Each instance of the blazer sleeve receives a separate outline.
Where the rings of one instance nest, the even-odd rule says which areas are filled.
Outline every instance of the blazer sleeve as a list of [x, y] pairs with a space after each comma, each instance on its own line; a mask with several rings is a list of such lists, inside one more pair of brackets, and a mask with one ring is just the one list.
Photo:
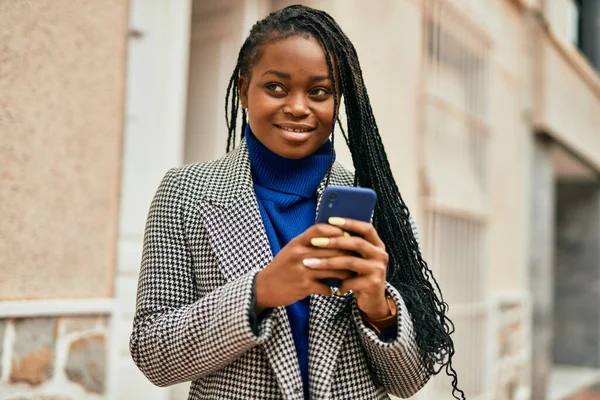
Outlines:
[[[383, 341], [372, 329], [365, 325], [355, 300], [353, 304], [353, 318], [358, 330], [360, 339], [367, 355], [372, 369], [382, 386], [391, 394], [404, 398], [410, 397], [419, 391], [427, 382], [430, 376], [422, 364], [420, 353], [415, 338], [412, 319], [400, 294], [393, 286], [387, 283], [386, 288], [387, 293], [393, 298], [397, 306], [397, 333], [395, 339], [389, 342]], [[411, 218], [411, 226], [416, 239], [419, 243], [418, 233], [414, 222]]]
[[171, 169], [164, 177], [151, 204], [145, 231], [142, 260], [137, 293], [137, 305], [130, 342], [130, 352], [135, 363], [151, 382], [159, 386], [166, 386], [185, 381], [192, 380], [220, 369], [241, 356], [250, 349], [269, 338], [273, 321], [269, 315], [261, 319], [257, 329], [252, 329], [250, 318], [255, 271], [248, 273], [200, 298], [197, 293], [190, 252], [187, 248], [182, 216], [182, 192], [177, 181], [177, 169]]

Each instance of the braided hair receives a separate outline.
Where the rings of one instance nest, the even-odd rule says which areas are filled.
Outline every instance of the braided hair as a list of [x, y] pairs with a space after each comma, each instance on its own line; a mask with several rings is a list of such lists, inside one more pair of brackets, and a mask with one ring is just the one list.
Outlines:
[[[457, 399], [465, 398], [464, 392], [457, 387], [458, 381], [456, 372], [452, 365], [452, 358], [455, 352], [453, 341], [450, 336], [454, 331], [454, 325], [447, 315], [448, 305], [443, 299], [439, 286], [423, 258], [411, 227], [409, 211], [401, 196], [393, 176], [372, 110], [355, 48], [332, 17], [325, 12], [300, 5], [294, 5], [274, 12], [255, 24], [240, 50], [236, 66], [228, 84], [225, 107], [228, 132], [227, 151], [231, 150], [236, 141], [237, 120], [240, 106], [240, 96], [239, 77], [246, 77], [249, 81], [252, 68], [263, 54], [266, 45], [294, 36], [311, 37], [320, 42], [324, 50], [334, 93], [341, 93], [347, 113], [347, 134], [342, 130], [350, 150], [355, 170], [355, 184], [374, 189], [378, 196], [378, 206], [373, 217], [373, 223], [385, 245], [389, 255], [387, 279], [401, 294], [412, 317], [416, 339], [423, 365], [429, 374], [436, 375], [444, 369], [452, 379], [452, 394]], [[243, 138], [247, 122], [246, 110], [242, 109], [242, 129], [239, 137]], [[333, 59], [337, 63], [340, 91], [336, 86]], [[334, 110], [338, 110], [339, 103], [338, 96], [334, 96]], [[335, 129], [335, 118], [331, 126], [332, 140]]]

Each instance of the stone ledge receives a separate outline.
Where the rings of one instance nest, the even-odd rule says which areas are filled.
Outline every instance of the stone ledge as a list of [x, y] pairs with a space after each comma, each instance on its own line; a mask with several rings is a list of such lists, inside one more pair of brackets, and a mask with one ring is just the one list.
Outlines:
[[[1, 397], [1, 400], [70, 400], [79, 396], [74, 393], [85, 394], [86, 399], [103, 399], [105, 390], [107, 348], [106, 343], [109, 327], [109, 317], [102, 315], [84, 315], [76, 317], [42, 317], [7, 319], [0, 319], [0, 359], [4, 358], [4, 381], [0, 383], [1, 391], [7, 394], [12, 393], [12, 397]], [[3, 338], [9, 332], [10, 339], [5, 347]]]
[[104, 335], [94, 335], [75, 340], [70, 345], [67, 363], [65, 369], [66, 374], [69, 380], [79, 384], [89, 391], [95, 393], [104, 393], [105, 359], [106, 352]]
[[32, 385], [39, 385], [44, 381], [50, 379], [54, 374], [53, 368], [54, 364], [54, 354], [56, 342], [56, 318], [34, 318], [14, 321], [15, 335], [15, 340], [12, 352], [12, 362], [9, 380], [12, 383], [18, 383], [23, 382]]

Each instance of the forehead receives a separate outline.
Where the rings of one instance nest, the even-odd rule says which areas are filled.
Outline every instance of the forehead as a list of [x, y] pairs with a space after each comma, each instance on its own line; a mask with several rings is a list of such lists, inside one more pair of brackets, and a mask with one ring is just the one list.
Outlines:
[[307, 38], [298, 36], [293, 36], [288, 38], [284, 39], [265, 45], [262, 55], [253, 69], [253, 75], [261, 75], [265, 72], [271, 70], [279, 70], [294, 75], [328, 75], [328, 68], [324, 51], [320, 43], [315, 39], [311, 37]]

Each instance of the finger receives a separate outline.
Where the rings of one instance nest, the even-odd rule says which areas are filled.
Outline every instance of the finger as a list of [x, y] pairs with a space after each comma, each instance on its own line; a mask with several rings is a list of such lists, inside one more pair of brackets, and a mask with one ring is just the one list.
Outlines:
[[351, 255], [352, 252], [342, 250], [334, 249], [328, 249], [318, 248], [311, 246], [312, 247], [307, 247], [305, 252], [303, 252], [303, 259], [310, 258], [323, 259]]
[[357, 277], [353, 278], [349, 279], [343, 280], [340, 288], [339, 289], [341, 293], [345, 294], [349, 292], [349, 291], [353, 291], [355, 293], [360, 293], [360, 292], [364, 286], [363, 282], [362, 282], [361, 278]]
[[314, 270], [310, 271], [310, 275], [313, 280], [319, 280], [329, 278], [339, 279], [344, 280], [355, 276], [354, 272], [347, 270], [324, 270], [318, 269], [320, 270]]
[[388, 256], [384, 249], [381, 247], [376, 246], [361, 237], [345, 237], [333, 237], [332, 238], [322, 237], [312, 238], [311, 243], [314, 247], [358, 252], [363, 257], [369, 259], [373, 259], [385, 261], [387, 265]]
[[373, 287], [377, 287], [384, 291], [385, 291], [385, 279], [380, 279], [369, 276], [370, 277], [362, 276], [357, 276], [359, 277], [350, 278], [343, 280], [340, 288], [338, 289], [345, 294], [351, 290], [355, 293], [360, 293], [364, 291], [372, 291]]
[[294, 261], [302, 262], [307, 259], [325, 259], [329, 258], [343, 256], [351, 254], [346, 251], [335, 249], [328, 249], [318, 248], [308, 245], [310, 246], [296, 246], [293, 250], [292, 256]]
[[304, 259], [304, 265], [314, 270], [325, 271], [351, 271], [359, 275], [369, 275], [374, 273], [385, 274], [386, 266], [382, 262], [353, 256], [343, 256], [324, 259]]
[[378, 247], [385, 248], [385, 246], [374, 227], [370, 222], [366, 222], [352, 219], [341, 218], [337, 217], [331, 217], [328, 222], [332, 225], [339, 227], [343, 230], [355, 233], [362, 237], [374, 245]]
[[344, 232], [341, 228], [328, 224], [315, 224], [303, 233], [297, 237], [301, 244], [305, 245], [310, 246], [310, 242], [312, 238], [317, 237], [333, 237], [344, 236]]
[[317, 280], [315, 280], [314, 285], [311, 291], [312, 294], [320, 294], [326, 296], [331, 296], [331, 288], [327, 285]]

